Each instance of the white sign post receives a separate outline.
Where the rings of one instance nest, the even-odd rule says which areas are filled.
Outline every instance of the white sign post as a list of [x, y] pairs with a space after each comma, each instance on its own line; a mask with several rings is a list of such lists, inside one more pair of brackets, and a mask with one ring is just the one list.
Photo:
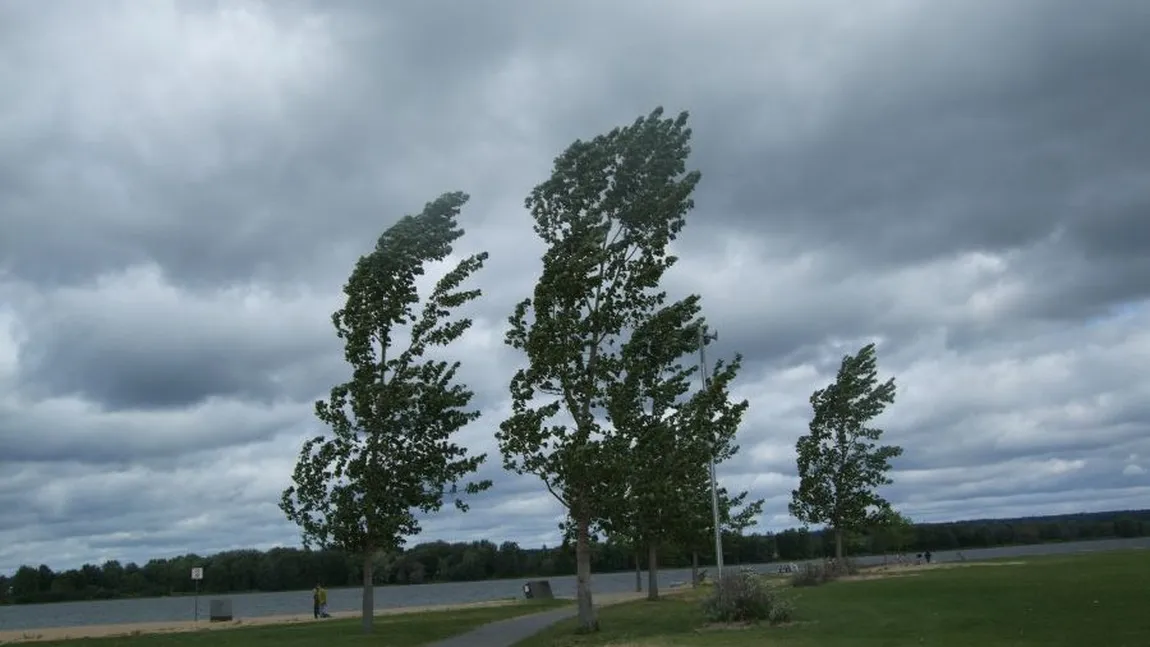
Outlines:
[[195, 567], [191, 569], [191, 578], [195, 584], [194, 618], [194, 622], [198, 622], [198, 595], [200, 582], [203, 578], [203, 567]]

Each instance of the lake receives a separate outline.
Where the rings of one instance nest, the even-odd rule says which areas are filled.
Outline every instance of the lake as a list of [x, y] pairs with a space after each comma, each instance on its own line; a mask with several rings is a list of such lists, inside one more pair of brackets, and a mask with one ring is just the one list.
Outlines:
[[[0, 606], [0, 631], [72, 626], [192, 620], [196, 601], [191, 597], [172, 597], [73, 602], [49, 604]], [[377, 609], [478, 602], [522, 596], [524, 579], [377, 587], [375, 591], [375, 605]], [[1005, 558], [1150, 547], [1150, 537], [1120, 539], [936, 552], [932, 556], [936, 562]], [[201, 595], [199, 599], [200, 618], [206, 619], [209, 600], [215, 598], [231, 599], [234, 617], [238, 618], [311, 613], [311, 591], [215, 595]], [[603, 593], [627, 592], [634, 589], [634, 572], [594, 574], [592, 581], [593, 591]], [[329, 611], [357, 611], [360, 607], [360, 589], [329, 589]], [[560, 597], [575, 596], [575, 577], [549, 577], [554, 594]], [[668, 588], [672, 582], [690, 582], [690, 569], [674, 569], [660, 572], [660, 587]], [[885, 561], [881, 555], [856, 559], [861, 565], [872, 565]], [[756, 570], [773, 571], [778, 565], [752, 565]]]

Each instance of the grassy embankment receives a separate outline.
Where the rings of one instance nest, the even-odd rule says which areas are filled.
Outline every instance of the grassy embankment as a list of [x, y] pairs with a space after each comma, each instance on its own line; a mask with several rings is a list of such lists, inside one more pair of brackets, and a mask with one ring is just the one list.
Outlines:
[[[18, 639], [13, 645], [79, 647], [335, 647], [346, 645], [386, 645], [390, 647], [412, 647], [426, 644], [454, 636], [491, 622], [571, 605], [569, 600], [520, 601], [504, 605], [408, 613], [377, 614], [374, 634], [363, 635], [359, 618], [262, 625], [175, 633], [159, 633], [97, 638], [82, 638], [50, 642], [38, 641], [25, 643]], [[31, 630], [27, 638], [35, 638]]]
[[708, 626], [698, 604], [704, 590], [654, 603], [632, 602], [601, 610], [602, 631], [594, 635], [574, 636], [575, 623], [566, 621], [523, 643], [518, 647], [661, 647], [678, 646], [883, 647], [901, 646], [968, 647], [972, 645], [1010, 646], [1145, 647], [1150, 642], [1150, 551], [1137, 550], [958, 565], [938, 565], [929, 569], [866, 574], [811, 588], [780, 588], [793, 601], [797, 611], [793, 622], [779, 626]]

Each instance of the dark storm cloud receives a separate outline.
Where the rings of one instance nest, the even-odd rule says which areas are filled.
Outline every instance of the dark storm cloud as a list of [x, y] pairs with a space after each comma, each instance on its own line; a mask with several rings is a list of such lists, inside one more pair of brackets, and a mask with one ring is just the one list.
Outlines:
[[154, 271], [135, 271], [86, 288], [66, 288], [27, 305], [27, 338], [20, 351], [20, 378], [26, 387], [53, 395], [76, 395], [100, 404], [109, 410], [191, 407], [210, 397], [227, 397], [271, 403], [277, 400], [312, 396], [320, 385], [313, 379], [331, 374], [338, 363], [338, 346], [325, 329], [327, 305], [335, 299], [224, 288], [212, 294], [188, 295], [175, 292]]
[[[1001, 250], [1028, 247], [1059, 233], [1058, 257], [1088, 255], [1094, 270], [1108, 272], [1093, 283], [1060, 286], [1063, 305], [1073, 309], [1077, 299], [1097, 299], [1101, 287], [1110, 303], [1145, 296], [1147, 269], [1128, 258], [1150, 246], [1147, 214], [1150, 209], [1150, 131], [1136, 127], [1143, 104], [1150, 102], [1150, 6], [1140, 2], [971, 3], [946, 3], [897, 30], [881, 49], [863, 54], [844, 88], [839, 88], [833, 115], [812, 131], [776, 146], [750, 144], [731, 162], [759, 172], [731, 174], [718, 181], [731, 197], [726, 205], [752, 225], [772, 234], [798, 235], [817, 246], [834, 245], [844, 254], [865, 256], [874, 264], [920, 260], [959, 250]], [[713, 141], [727, 153], [741, 149], [722, 135]]]
[[537, 478], [505, 475], [492, 435], [505, 414], [507, 380], [523, 358], [501, 344], [507, 313], [531, 290], [541, 251], [521, 202], [564, 146], [663, 107], [691, 111], [695, 138], [691, 165], [704, 174], [670, 290], [702, 293], [706, 315], [721, 336], [708, 358], [746, 356], [738, 394], [751, 400], [738, 458], [720, 467], [721, 481], [769, 499], [762, 528], [787, 527], [786, 499], [794, 480], [794, 442], [809, 420], [808, 393], [828, 383], [842, 355], [878, 339], [882, 371], [900, 379], [900, 399], [883, 424], [907, 451], [890, 494], [900, 508], [923, 520], [1125, 506], [1150, 494], [1149, 388], [1140, 369], [1150, 358], [1145, 299], [1150, 278], [1147, 206], [1149, 131], [1140, 127], [1150, 91], [1150, 6], [1140, 0], [905, 1], [664, 3], [412, 2], [97, 3], [0, 3], [0, 59], [20, 62], [1, 71], [0, 154], [0, 572], [52, 555], [53, 566], [105, 557], [139, 560], [181, 552], [294, 543], [299, 534], [275, 507], [304, 436], [317, 431], [310, 403], [347, 374], [328, 320], [352, 263], [390, 223], [446, 190], [468, 191], [460, 253], [490, 250], [473, 332], [452, 351], [485, 416], [460, 435], [462, 444], [490, 456], [477, 477], [496, 481], [466, 515], [448, 511], [425, 520], [425, 537], [555, 542], [560, 511]]
[[193, 409], [162, 412], [140, 412], [137, 416], [124, 412], [106, 413], [93, 407], [64, 402], [58, 406], [42, 405], [20, 409], [0, 407], [0, 464], [18, 465], [25, 461], [64, 462], [76, 461], [92, 466], [112, 466], [127, 463], [145, 464], [151, 460], [241, 445], [270, 438], [289, 431], [297, 434], [315, 425], [309, 421], [310, 406], [293, 403], [267, 409], [226, 401], [214, 401]]
[[[410, 163], [421, 164], [437, 149], [457, 152], [477, 133], [465, 114], [473, 85], [457, 82], [470, 76], [479, 84], [484, 60], [457, 39], [440, 71], [454, 68], [460, 79], [411, 66], [408, 29], [391, 20], [375, 21], [344, 15], [321, 19], [275, 5], [253, 5], [215, 17], [190, 12], [187, 5], [141, 7], [130, 3], [90, 3], [71, 16], [56, 12], [34, 18], [36, 28], [0, 47], [29, 68], [54, 66], [52, 76], [24, 76], [18, 68], [7, 71], [5, 86], [25, 89], [3, 100], [18, 129], [4, 152], [5, 216], [0, 257], [15, 276], [40, 281], [74, 281], [141, 262], [157, 262], [175, 284], [202, 287], [249, 277], [289, 281], [322, 271], [332, 249], [372, 240], [385, 225], [442, 191], [458, 188], [407, 172]], [[217, 56], [234, 56], [226, 67], [209, 53], [198, 64], [180, 57], [214, 30], [235, 38]], [[85, 57], [68, 56], [66, 40], [81, 17], [92, 22]], [[123, 65], [129, 68], [105, 86], [91, 85], [91, 75]], [[40, 109], [57, 91], [74, 100], [51, 113]], [[130, 17], [154, 35], [143, 36], [124, 20]], [[148, 104], [183, 99], [187, 102], [154, 110]], [[420, 36], [421, 53], [440, 51]], [[495, 35], [477, 46], [505, 42]], [[86, 130], [99, 129], [98, 145]], [[479, 65], [472, 75], [460, 64]]]

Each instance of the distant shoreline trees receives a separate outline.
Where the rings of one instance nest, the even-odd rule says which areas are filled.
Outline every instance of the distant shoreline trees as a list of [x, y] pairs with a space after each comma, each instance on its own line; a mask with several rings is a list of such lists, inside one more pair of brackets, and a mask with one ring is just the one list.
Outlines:
[[[360, 580], [360, 559], [334, 551], [307, 551], [296, 548], [277, 548], [266, 551], [236, 550], [206, 556], [188, 555], [136, 564], [115, 561], [56, 572], [47, 565], [26, 565], [11, 575], [0, 575], [0, 603], [26, 604], [103, 599], [190, 595], [194, 589], [189, 573], [193, 565], [205, 568], [201, 591], [214, 594], [307, 590], [319, 579], [329, 586], [356, 586]], [[950, 523], [914, 524], [897, 540], [883, 527], [848, 536], [850, 555], [894, 553], [899, 542], [904, 552], [963, 550], [1004, 546], [1150, 536], [1150, 509], [1008, 519], [959, 521]], [[394, 585], [571, 576], [575, 569], [573, 550], [563, 547], [527, 549], [509, 541], [499, 545], [487, 541], [466, 543], [429, 542], [378, 558], [373, 579], [376, 585]], [[833, 534], [815, 530], [792, 529], [773, 534], [727, 534], [724, 538], [724, 557], [730, 565], [796, 561], [834, 555]], [[595, 573], [624, 572], [634, 569], [634, 550], [629, 544], [609, 542], [592, 544], [592, 566]], [[660, 567], [667, 569], [690, 567], [691, 551], [671, 542], [660, 551]], [[700, 558], [713, 561], [713, 555], [701, 551]]]

